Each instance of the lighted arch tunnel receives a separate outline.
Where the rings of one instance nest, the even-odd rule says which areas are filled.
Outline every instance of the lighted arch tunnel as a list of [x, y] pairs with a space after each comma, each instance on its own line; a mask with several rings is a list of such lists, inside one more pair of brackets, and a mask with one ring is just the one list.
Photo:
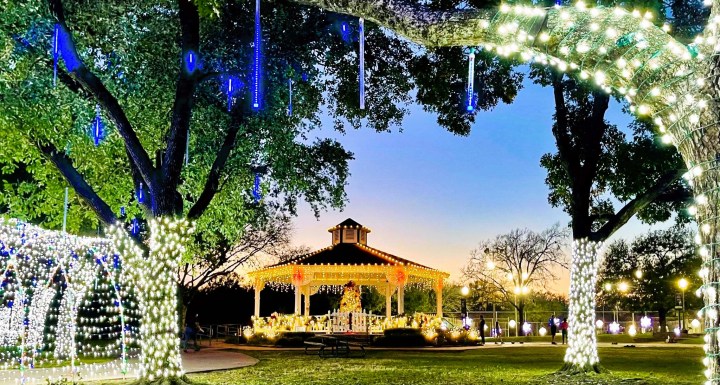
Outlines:
[[122, 267], [122, 259], [110, 240], [74, 236], [54, 231], [49, 231], [15, 220], [0, 219], [0, 364], [5, 371], [0, 371], [0, 379], [19, 376], [32, 377], [32, 370], [43, 366], [45, 362], [65, 361], [71, 372], [76, 372], [82, 357], [109, 357], [109, 364], [102, 367], [109, 371], [131, 372], [128, 361], [138, 333], [138, 319], [131, 295], [132, 291]]

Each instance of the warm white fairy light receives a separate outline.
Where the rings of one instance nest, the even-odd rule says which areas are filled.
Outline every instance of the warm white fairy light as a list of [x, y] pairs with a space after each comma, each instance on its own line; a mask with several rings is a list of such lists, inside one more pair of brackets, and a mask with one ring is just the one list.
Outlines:
[[149, 221], [150, 235], [148, 257], [144, 256], [142, 251], [119, 225], [109, 231], [117, 248], [127, 257], [129, 273], [138, 289], [139, 308], [143, 316], [140, 331], [141, 340], [140, 377], [152, 381], [159, 378], [178, 377], [183, 375], [181, 358], [176, 297], [177, 284], [175, 275], [190, 235], [194, 229], [188, 221], [181, 219], [162, 218]]
[[[83, 349], [83, 322], [125, 323], [127, 317], [122, 313], [123, 305], [132, 302], [118, 293], [115, 299], [114, 311], [124, 315], [112, 318], [101, 316], [95, 320], [77, 315], [85, 302], [85, 294], [98, 288], [98, 276], [113, 284], [107, 286], [117, 292], [120, 276], [120, 257], [109, 240], [74, 236], [59, 232], [44, 230], [17, 220], [0, 218], [0, 268], [5, 279], [2, 289], [7, 305], [0, 308], [0, 333], [0, 345], [8, 348], [0, 356], [0, 382], [19, 381], [26, 384], [46, 382], [48, 370], [39, 367], [51, 362], [58, 365], [61, 359], [68, 359], [68, 365], [51, 369], [57, 376], [67, 378], [82, 373], [84, 379], [116, 372], [130, 376], [135, 371], [127, 362], [127, 342], [132, 336], [130, 327], [127, 334], [118, 332], [106, 334], [105, 339], [112, 340], [106, 346]], [[102, 365], [83, 365], [78, 359], [80, 355], [94, 357], [119, 357], [119, 359]], [[105, 260], [117, 262], [116, 268], [106, 266]], [[47, 320], [55, 320], [58, 325], [48, 325]], [[54, 299], [59, 294], [59, 300]]]
[[596, 335], [593, 327], [595, 315], [595, 289], [597, 273], [599, 266], [599, 253], [602, 243], [585, 239], [573, 240], [571, 277], [569, 297], [569, 315], [568, 348], [565, 355], [564, 361], [586, 370], [591, 369], [598, 361]]

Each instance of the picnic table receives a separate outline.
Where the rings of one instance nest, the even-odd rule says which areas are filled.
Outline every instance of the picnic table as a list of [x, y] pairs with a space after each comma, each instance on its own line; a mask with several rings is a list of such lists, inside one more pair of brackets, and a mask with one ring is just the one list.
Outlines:
[[317, 351], [318, 356], [322, 358], [335, 357], [350, 357], [351, 351], [353, 348], [360, 352], [360, 357], [365, 357], [366, 353], [364, 344], [345, 340], [334, 335], [321, 335], [304, 341], [305, 347], [305, 354], [313, 354]]

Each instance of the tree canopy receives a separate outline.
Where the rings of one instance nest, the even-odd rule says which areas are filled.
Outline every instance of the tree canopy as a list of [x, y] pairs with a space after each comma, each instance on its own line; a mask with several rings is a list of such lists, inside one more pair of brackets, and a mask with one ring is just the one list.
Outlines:
[[[69, 231], [95, 231], [100, 223], [151, 217], [167, 211], [198, 219], [199, 234], [208, 231], [233, 241], [262, 210], [294, 213], [299, 201], [309, 202], [316, 214], [327, 207], [342, 207], [351, 154], [335, 141], [316, 137], [312, 130], [320, 125], [320, 115], [327, 111], [339, 131], [363, 126], [382, 132], [401, 125], [412, 88], [424, 108], [438, 113], [438, 122], [453, 133], [467, 134], [474, 117], [462, 109], [466, 85], [466, 62], [460, 48], [425, 49], [384, 31], [371, 23], [366, 23], [366, 48], [367, 110], [358, 108], [357, 37], [340, 34], [341, 25], [356, 27], [356, 19], [280, 0], [262, 12], [262, 109], [254, 113], [249, 106], [253, 69], [253, 8], [250, 2], [198, 2], [185, 9], [170, 0], [154, 4], [136, 1], [95, 4], [72, 1], [11, 2], [0, 19], [0, 80], [0, 129], [7, 144], [0, 151], [0, 177], [4, 180], [0, 206], [5, 213], [54, 228], [60, 228], [64, 186], [71, 185]], [[512, 102], [523, 76], [513, 71], [512, 63], [502, 62], [488, 54], [479, 54], [476, 67], [477, 108], [490, 109], [500, 101]], [[84, 71], [72, 71], [64, 54], [59, 56], [57, 86], [53, 86], [53, 35], [56, 22], [68, 39], [63, 49], [75, 52]], [[90, 128], [97, 114], [105, 124], [99, 144], [95, 146]], [[261, 174], [262, 206], [257, 204], [252, 192], [256, 174]], [[197, 68], [190, 72], [184, 63], [190, 50], [196, 55]], [[436, 9], [452, 9], [460, 2], [432, 2]], [[183, 165], [185, 134], [189, 136], [187, 165]], [[287, 112], [292, 82], [292, 116]], [[230, 81], [235, 81], [234, 91], [226, 91]], [[139, 203], [141, 185], [146, 199]]]
[[[692, 232], [684, 227], [677, 226], [664, 230], [656, 230], [637, 237], [629, 243], [623, 239], [613, 242], [608, 249], [599, 274], [598, 289], [599, 300], [603, 303], [618, 304], [623, 309], [639, 311], [650, 310], [659, 311], [660, 321], [664, 324], [666, 314], [677, 305], [676, 298], [681, 292], [677, 282], [684, 277], [689, 283], [685, 298], [687, 309], [697, 309], [703, 301], [693, 294], [703, 284], [698, 274], [701, 264], [701, 259], [695, 252], [694, 237]], [[622, 281], [628, 285], [627, 292], [623, 292], [617, 288]]]

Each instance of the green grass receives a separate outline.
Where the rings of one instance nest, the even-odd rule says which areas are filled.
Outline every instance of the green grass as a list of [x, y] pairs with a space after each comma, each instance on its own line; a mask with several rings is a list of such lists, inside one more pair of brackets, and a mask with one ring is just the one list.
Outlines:
[[[242, 369], [191, 375], [191, 379], [212, 385], [249, 384], [281, 384], [285, 385], [332, 384], [350, 385], [357, 384], [453, 385], [480, 384], [526, 384], [561, 368], [565, 348], [558, 346], [526, 346], [516, 344], [495, 349], [487, 348], [457, 353], [380, 351], [370, 351], [366, 358], [340, 358], [322, 359], [315, 356], [306, 356], [302, 352], [262, 351], [244, 352], [261, 360], [256, 366]], [[641, 383], [656, 384], [697, 384], [703, 382], [701, 361], [702, 349], [696, 346], [670, 345], [644, 348], [604, 347], [599, 349], [602, 366], [611, 371], [612, 376], [601, 375], [593, 378], [601, 383], [616, 383], [616, 378], [631, 378], [642, 379]]]

